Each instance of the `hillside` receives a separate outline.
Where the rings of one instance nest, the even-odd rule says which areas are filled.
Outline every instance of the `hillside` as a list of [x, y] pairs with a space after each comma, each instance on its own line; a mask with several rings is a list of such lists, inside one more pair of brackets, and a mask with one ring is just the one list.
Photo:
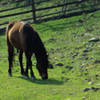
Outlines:
[[[51, 0], [34, 0], [35, 3], [33, 8], [32, 4], [33, 6], [32, 1], [33, 0], [0, 0], [0, 28], [5, 27], [10, 21], [17, 20], [23, 20], [31, 23], [36, 22], [48, 21], [49, 20], [59, 19], [63, 17], [67, 17], [71, 16], [80, 15], [84, 12], [83, 11], [87, 12], [96, 11], [99, 9], [99, 1], [97, 0], [87, 0], [89, 1], [83, 0], [55, 0], [57, 1]], [[35, 7], [35, 10], [32, 9]], [[34, 11], [34, 15], [33, 17], [33, 13]], [[34, 18], [34, 22], [33, 20]]]
[[[31, 79], [25, 79], [25, 78], [21, 76], [20, 71], [18, 59], [16, 55], [13, 71], [13, 77], [8, 77], [8, 69], [7, 52], [7, 48], [5, 40], [5, 33], [0, 33], [0, 88], [0, 99], [3, 100], [41, 100], [93, 100], [99, 100], [100, 96], [100, 43], [100, 11], [97, 11], [97, 12], [75, 17], [68, 18], [52, 21], [44, 22], [40, 24], [32, 24], [39, 34], [49, 54], [49, 60], [52, 65], [53, 65], [53, 69], [48, 69], [49, 76], [48, 80], [43, 81], [39, 75], [36, 68], [35, 69], [36, 61], [34, 55], [33, 55], [32, 59], [33, 65], [33, 69], [37, 80], [33, 81]], [[23, 61], [24, 67], [26, 63], [25, 55]], [[96, 40], [90, 40], [94, 38], [98, 40], [94, 41]], [[16, 54], [16, 49], [15, 52]]]

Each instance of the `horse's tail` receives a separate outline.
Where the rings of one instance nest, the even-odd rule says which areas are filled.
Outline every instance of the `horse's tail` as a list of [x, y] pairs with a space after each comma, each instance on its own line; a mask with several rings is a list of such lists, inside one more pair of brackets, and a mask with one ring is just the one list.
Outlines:
[[[15, 53], [14, 55], [14, 49], [11, 44], [9, 40], [8, 33], [9, 35], [9, 30], [13, 27], [14, 23], [11, 23], [10, 25], [9, 23], [6, 29], [6, 40], [8, 47], [9, 52], [8, 50], [8, 52], [10, 56], [9, 58], [8, 56], [8, 59], [12, 59], [14, 62], [14, 57]], [[13, 66], [12, 65], [12, 67], [13, 67]]]
[[15, 22], [14, 20], [13, 22], [9, 23], [6, 29], [6, 40], [8, 40], [8, 35], [9, 31], [13, 26]]

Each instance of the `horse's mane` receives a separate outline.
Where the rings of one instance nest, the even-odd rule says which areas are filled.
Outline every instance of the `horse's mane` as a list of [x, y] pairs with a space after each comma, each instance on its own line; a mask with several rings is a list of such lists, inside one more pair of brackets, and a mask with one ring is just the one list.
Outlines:
[[46, 53], [47, 55], [46, 50], [43, 43], [40, 38], [38, 34], [34, 29], [29, 23], [25, 23], [23, 26], [23, 34], [25, 38], [27, 49], [28, 49], [32, 50], [35, 54], [40, 55], [46, 55]]

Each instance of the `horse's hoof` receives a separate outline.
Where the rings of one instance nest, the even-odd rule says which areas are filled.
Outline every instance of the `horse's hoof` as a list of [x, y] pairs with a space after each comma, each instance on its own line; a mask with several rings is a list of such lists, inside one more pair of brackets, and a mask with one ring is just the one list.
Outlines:
[[12, 74], [8, 74], [9, 77], [12, 77]]
[[24, 73], [23, 75], [22, 73], [22, 77], [25, 77]]
[[29, 79], [29, 76], [25, 76], [25, 79]]
[[33, 80], [36, 80], [36, 78], [34, 77], [30, 78]]

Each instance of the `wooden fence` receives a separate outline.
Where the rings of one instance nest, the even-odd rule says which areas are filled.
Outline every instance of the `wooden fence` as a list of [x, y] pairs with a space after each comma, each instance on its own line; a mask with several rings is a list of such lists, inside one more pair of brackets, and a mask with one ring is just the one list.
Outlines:
[[48, 20], [62, 18], [69, 17], [83, 14], [85, 11], [85, 13], [92, 12], [99, 10], [100, 10], [99, 6], [100, 4], [100, 0], [55, 0], [57, 1], [51, 0], [30, 0], [27, 4], [27, 0], [16, 0], [9, 2], [1, 2], [4, 0], [0, 0], [0, 25], [1, 27], [5, 27], [10, 21], [14, 20], [18, 20], [29, 21], [31, 23], [36, 22], [34, 23], [39, 22], [46, 21]]

